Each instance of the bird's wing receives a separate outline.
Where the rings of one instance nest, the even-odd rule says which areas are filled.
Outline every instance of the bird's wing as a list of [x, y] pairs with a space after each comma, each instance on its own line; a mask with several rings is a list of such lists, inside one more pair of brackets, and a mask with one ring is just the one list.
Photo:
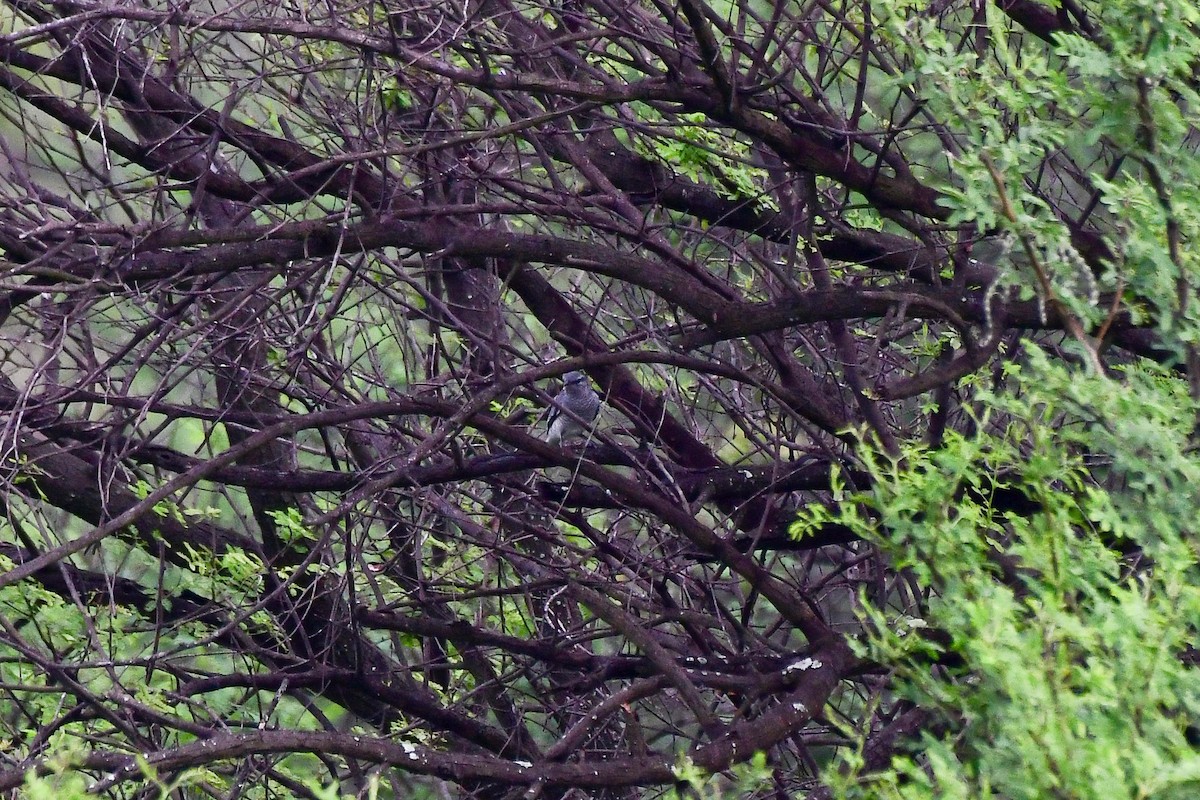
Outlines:
[[547, 412], [546, 423], [548, 427], [553, 425], [556, 420], [562, 415], [562, 406], [563, 400], [557, 395], [552, 401], [548, 408]]

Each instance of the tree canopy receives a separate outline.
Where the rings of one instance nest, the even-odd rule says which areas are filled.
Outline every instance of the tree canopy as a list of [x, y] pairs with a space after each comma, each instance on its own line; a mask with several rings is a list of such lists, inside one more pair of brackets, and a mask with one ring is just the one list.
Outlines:
[[[1185, 798], [1197, 793], [1200, 464], [1200, 160], [1200, 10], [1192, 0], [509, 0], [321, 2], [101, 0], [0, 3], [0, 486], [0, 789], [38, 796], [197, 797], [748, 798]], [[584, 435], [547, 442], [545, 421], [566, 373], [582, 371], [604, 403]]]

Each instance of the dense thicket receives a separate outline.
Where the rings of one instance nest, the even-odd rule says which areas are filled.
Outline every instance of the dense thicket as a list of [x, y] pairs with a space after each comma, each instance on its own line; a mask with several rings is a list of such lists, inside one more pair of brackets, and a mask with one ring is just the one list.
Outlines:
[[[0, 8], [0, 399], [3, 519], [0, 524], [0, 789], [135, 797], [657, 797], [681, 787], [748, 797], [1190, 797], [1195, 791], [1197, 555], [1200, 340], [1196, 131], [1200, 14], [1191, 0], [949, 0], [871, 3], [867, 0], [328, 0], [320, 2], [9, 1]], [[546, 443], [545, 412], [567, 371], [583, 370], [605, 402], [586, 437]]]

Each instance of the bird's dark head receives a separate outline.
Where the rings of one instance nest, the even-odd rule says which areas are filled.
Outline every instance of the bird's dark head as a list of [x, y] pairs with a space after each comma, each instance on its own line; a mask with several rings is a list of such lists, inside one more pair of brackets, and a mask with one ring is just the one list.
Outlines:
[[584, 373], [577, 371], [572, 371], [565, 374], [563, 380], [565, 385], [570, 386], [588, 382], [587, 376]]

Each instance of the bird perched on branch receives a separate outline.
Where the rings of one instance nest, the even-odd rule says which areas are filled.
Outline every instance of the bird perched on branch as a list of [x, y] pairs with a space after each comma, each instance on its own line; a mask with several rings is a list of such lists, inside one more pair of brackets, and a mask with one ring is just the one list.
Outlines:
[[591, 386], [587, 376], [581, 372], [571, 371], [564, 376], [564, 384], [561, 390], [553, 399], [547, 421], [548, 427], [547, 442], [555, 445], [576, 434], [584, 433], [598, 415], [601, 401], [598, 395]]

